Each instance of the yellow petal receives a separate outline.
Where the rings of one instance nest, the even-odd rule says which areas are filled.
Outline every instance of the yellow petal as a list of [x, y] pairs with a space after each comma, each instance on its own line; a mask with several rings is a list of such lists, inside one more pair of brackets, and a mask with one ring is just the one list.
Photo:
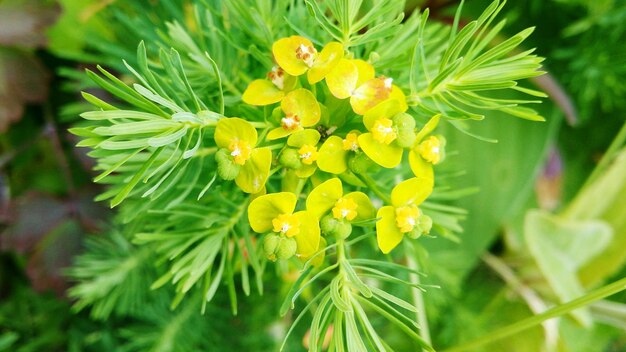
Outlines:
[[250, 83], [242, 95], [242, 100], [246, 103], [251, 105], [262, 106], [280, 102], [284, 96], [284, 92], [276, 87], [271, 81], [263, 79], [257, 79]]
[[353, 60], [342, 59], [326, 77], [326, 82], [331, 93], [339, 99], [344, 99], [350, 97], [357, 86], [358, 76], [359, 73], [356, 65], [351, 61]]
[[366, 112], [363, 116], [363, 122], [366, 128], [370, 131], [373, 126], [375, 121], [381, 118], [385, 118], [390, 119], [397, 114], [403, 112], [401, 103], [396, 99], [389, 99], [383, 102], [382, 102]]
[[302, 130], [304, 129], [301, 126], [299, 129], [293, 130], [287, 130], [282, 127], [278, 127], [276, 128], [271, 130], [267, 135], [267, 139], [269, 140], [273, 140], [282, 138], [290, 135], [297, 131]]
[[350, 103], [355, 113], [362, 115], [370, 109], [389, 98], [392, 87], [389, 80], [383, 77], [370, 79], [356, 89], [350, 99]]
[[251, 228], [258, 233], [263, 233], [271, 231], [273, 228], [272, 220], [282, 214], [292, 214], [297, 202], [296, 194], [288, 192], [280, 192], [263, 195], [253, 200], [248, 207], [248, 217]]
[[239, 173], [235, 180], [236, 183], [244, 192], [253, 194], [261, 191], [265, 185], [270, 171], [272, 159], [272, 154], [270, 148], [258, 148], [253, 150], [250, 157], [241, 168]]
[[320, 239], [320, 230], [318, 218], [313, 214], [307, 211], [300, 211], [293, 214], [300, 220], [300, 231], [295, 237], [297, 244], [297, 255], [303, 257], [309, 257], [316, 252], [319, 247]]
[[287, 143], [290, 146], [299, 148], [305, 145], [309, 145], [314, 146], [318, 143], [321, 137], [319, 131], [312, 129], [306, 129], [295, 132], [288, 138]]
[[386, 144], [375, 141], [371, 133], [360, 134], [358, 138], [359, 145], [366, 155], [379, 165], [388, 168], [393, 168], [401, 162], [403, 151], [403, 149], [394, 144]]
[[430, 179], [434, 180], [434, 176], [433, 165], [425, 160], [413, 149], [409, 154], [409, 161], [410, 167], [416, 177]]
[[281, 103], [281, 107], [286, 116], [297, 116], [300, 120], [302, 127], [309, 127], [314, 125], [319, 121], [321, 114], [320, 106], [315, 97], [310, 91], [302, 88], [293, 91], [287, 94]]
[[420, 143], [422, 139], [434, 131], [438, 124], [440, 120], [440, 114], [437, 114], [430, 119], [418, 133], [416, 137], [416, 142], [415, 140], [416, 145]]
[[399, 207], [409, 205], [420, 205], [432, 192], [434, 183], [432, 179], [422, 178], [415, 177], [404, 181], [394, 187], [391, 194], [392, 206]]
[[325, 78], [328, 73], [338, 64], [343, 57], [344, 48], [339, 42], [329, 42], [322, 50], [317, 57], [313, 66], [308, 70], [307, 76], [309, 83], [313, 84], [318, 82]]
[[406, 97], [405, 95], [399, 87], [395, 85], [392, 85], [392, 89], [390, 95], [389, 94], [389, 99], [395, 99], [399, 101], [401, 111], [404, 112], [409, 109], [406, 101]]
[[307, 178], [313, 175], [317, 169], [317, 167], [315, 164], [309, 165], [304, 164], [306, 165], [303, 165], [299, 168], [295, 170], [295, 174], [300, 178]]
[[223, 118], [218, 121], [216, 126], [214, 138], [217, 145], [222, 148], [228, 148], [232, 142], [241, 141], [245, 141], [252, 147], [256, 145], [257, 141], [257, 131], [249, 122], [240, 118]]
[[347, 151], [343, 149], [343, 139], [337, 136], [330, 136], [320, 148], [317, 163], [318, 167], [323, 171], [335, 174], [341, 174], [347, 170]]
[[[325, 238], [324, 237], [320, 237], [318, 248], [314, 253], [315, 257], [311, 260], [310, 264], [314, 267], [319, 267], [323, 264], [325, 256], [325, 250], [327, 246], [327, 242]], [[309, 259], [312, 255], [310, 256], [301, 256], [300, 258], [303, 262]]]
[[342, 182], [337, 178], [331, 178], [316, 187], [312, 190], [307, 198], [306, 203], [307, 210], [319, 218], [320, 218], [334, 207], [335, 203], [343, 196]]
[[304, 74], [309, 68], [302, 60], [296, 57], [296, 51], [300, 45], [309, 46], [314, 46], [308, 39], [298, 36], [292, 36], [290, 37], [280, 39], [273, 44], [272, 51], [275, 59], [279, 66], [290, 75], [297, 76]]
[[357, 215], [353, 221], [360, 221], [364, 220], [373, 219], [376, 215], [376, 209], [372, 204], [369, 198], [365, 193], [359, 192], [352, 192], [345, 195], [344, 198], [346, 198], [354, 200], [358, 206], [356, 210], [357, 211]]
[[358, 72], [358, 78], [357, 82], [356, 87], [358, 87], [375, 77], [375, 71], [372, 65], [363, 60], [355, 59], [356, 60], [351, 60], [357, 68]]
[[396, 247], [403, 239], [403, 235], [396, 225], [395, 212], [395, 208], [391, 206], [385, 206], [378, 210], [377, 217], [381, 219], [376, 222], [377, 242], [379, 247], [384, 254], [388, 253]]

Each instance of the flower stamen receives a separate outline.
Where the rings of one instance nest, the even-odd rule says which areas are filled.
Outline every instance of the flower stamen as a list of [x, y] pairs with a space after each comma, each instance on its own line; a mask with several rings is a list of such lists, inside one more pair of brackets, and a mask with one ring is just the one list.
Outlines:
[[274, 232], [281, 233], [288, 237], [292, 237], [298, 235], [300, 231], [300, 221], [295, 215], [291, 214], [282, 214], [272, 220], [273, 230]]
[[401, 207], [395, 209], [396, 215], [396, 224], [402, 233], [406, 233], [412, 231], [416, 224], [417, 224], [417, 220], [420, 214], [420, 211], [417, 206], [413, 205]]
[[333, 217], [340, 220], [345, 218], [349, 221], [353, 220], [357, 215], [356, 209], [358, 208], [358, 204], [354, 200], [350, 198], [342, 198], [337, 201], [332, 209]]
[[319, 155], [317, 149], [317, 147], [309, 145], [303, 145], [298, 151], [299, 154], [303, 164], [310, 165], [317, 160]]
[[358, 137], [356, 133], [347, 133], [345, 140], [344, 138], [342, 142], [343, 144], [343, 150], [350, 150], [355, 152], [359, 150], [358, 139]]
[[234, 140], [229, 146], [230, 155], [232, 156], [235, 163], [240, 165], [244, 165], [245, 163], [250, 157], [252, 150], [252, 148], [248, 142], [240, 140]]
[[397, 137], [396, 133], [392, 127], [393, 121], [387, 118], [380, 118], [374, 122], [374, 125], [371, 131], [374, 139], [380, 143], [389, 144], [394, 141]]
[[267, 76], [268, 78], [278, 89], [283, 90], [284, 88], [284, 81], [285, 77], [283, 69], [277, 66], [274, 66], [270, 72], [268, 72]]
[[298, 129], [299, 126], [300, 128], [300, 118], [296, 115], [289, 115], [281, 119], [281, 126], [286, 130], [294, 130]]
[[296, 58], [303, 61], [309, 68], [313, 66], [315, 59], [317, 55], [317, 51], [314, 47], [310, 46], [307, 46], [303, 44], [300, 44], [296, 50]]

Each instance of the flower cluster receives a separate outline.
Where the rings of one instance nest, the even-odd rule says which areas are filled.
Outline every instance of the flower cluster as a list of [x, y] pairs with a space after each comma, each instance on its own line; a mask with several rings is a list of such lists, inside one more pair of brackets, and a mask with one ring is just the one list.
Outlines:
[[[252, 81], [241, 97], [249, 105], [269, 107], [265, 123], [254, 123], [238, 118], [223, 118], [216, 124], [215, 141], [220, 150], [216, 154], [220, 178], [233, 181], [245, 192], [254, 194], [248, 209], [249, 224], [255, 232], [266, 234], [263, 243], [264, 251], [270, 260], [286, 259], [295, 255], [306, 259], [317, 252], [325, 241], [321, 234], [343, 240], [352, 233], [352, 226], [368, 226], [368, 220], [376, 220], [377, 241], [382, 253], [389, 253], [407, 236], [413, 239], [430, 232], [432, 221], [418, 206], [432, 193], [434, 182], [433, 166], [444, 159], [445, 139], [431, 134], [440, 120], [437, 115], [418, 130], [415, 118], [407, 113], [408, 107], [404, 93], [393, 82], [392, 78], [376, 75], [374, 67], [364, 60], [352, 58], [339, 42], [330, 42], [319, 52], [307, 38], [293, 36], [275, 41], [272, 50], [276, 65], [265, 78]], [[388, 198], [379, 190], [369, 175], [378, 167], [395, 168], [401, 163], [406, 152], [414, 176], [396, 185]], [[282, 172], [281, 192], [267, 194], [265, 186], [269, 176], [276, 172]], [[367, 194], [362, 192], [344, 192], [344, 188], [369, 188], [388, 204], [376, 209]], [[313, 186], [302, 209], [297, 211], [299, 197], [307, 182]], [[263, 129], [260, 139], [257, 133], [256, 125]]]

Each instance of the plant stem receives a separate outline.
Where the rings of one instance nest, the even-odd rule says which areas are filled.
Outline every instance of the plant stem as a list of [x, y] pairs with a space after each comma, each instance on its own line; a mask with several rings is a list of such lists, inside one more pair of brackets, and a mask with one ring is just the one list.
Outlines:
[[[411, 283], [416, 285], [411, 289], [414, 303], [417, 311], [416, 314], [416, 319], [420, 329], [419, 334], [426, 343], [431, 344], [431, 339], [427, 315], [426, 314], [424, 300], [422, 291], [415, 286], [420, 285], [420, 279], [418, 275], [414, 273], [410, 273], [409, 278]], [[418, 272], [419, 267], [414, 257], [409, 254], [409, 246], [408, 242], [405, 242], [405, 255], [407, 262], [409, 268]]]
[[454, 352], [471, 350], [475, 350], [477, 346], [482, 346], [515, 334], [540, 324], [546, 320], [563, 315], [571, 311], [582, 307], [594, 302], [622, 291], [626, 289], [626, 278], [622, 278], [614, 283], [604, 286], [576, 299], [552, 308], [542, 313], [525, 319], [491, 332], [487, 335], [446, 350], [443, 352]]
[[382, 200], [388, 204], [392, 204], [391, 199], [387, 194], [383, 193], [375, 182], [366, 174], [355, 174], [362, 182]]

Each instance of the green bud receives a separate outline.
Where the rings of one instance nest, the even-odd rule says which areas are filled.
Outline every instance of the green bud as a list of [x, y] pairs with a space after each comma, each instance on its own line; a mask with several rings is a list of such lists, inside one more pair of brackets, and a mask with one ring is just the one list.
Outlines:
[[372, 64], [376, 62], [380, 59], [380, 54], [378, 54], [378, 53], [374, 51], [370, 53], [369, 58], [369, 62]]
[[227, 180], [232, 180], [236, 178], [240, 171], [242, 165], [235, 164], [227, 149], [222, 148], [215, 154], [215, 158], [217, 162], [218, 166], [218, 174], [222, 179]]
[[294, 256], [296, 252], [297, 248], [297, 241], [293, 238], [283, 237], [280, 242], [276, 254], [277, 258], [283, 260], [288, 259]]
[[429, 234], [432, 228], [433, 223], [432, 218], [426, 215], [423, 214], [418, 218], [418, 222], [417, 227], [421, 228], [422, 234]]
[[348, 165], [350, 170], [354, 173], [358, 175], [367, 173], [368, 170], [372, 168], [375, 164], [366, 154], [361, 152], [357, 154], [349, 160]]
[[416, 124], [414, 119], [411, 115], [404, 113], [400, 113], [393, 116], [392, 120], [397, 131], [397, 137], [396, 141], [397, 145], [403, 148], [407, 148], [412, 147], [414, 143], [416, 138], [415, 127]]
[[299, 169], [302, 165], [301, 159], [297, 149], [288, 148], [283, 150], [279, 157], [279, 163], [285, 167], [293, 169]]
[[278, 106], [272, 111], [271, 118], [273, 121], [280, 122], [283, 117], [284, 117], [284, 113], [281, 108], [282, 107]]
[[414, 227], [413, 230], [406, 234], [411, 238], [416, 239], [420, 237], [420, 236], [429, 234], [432, 227], [432, 219], [428, 216], [423, 214], [417, 219], [417, 223]]
[[321, 232], [326, 235], [331, 235], [335, 232], [339, 225], [339, 221], [329, 214], [321, 218], [320, 224]]
[[348, 238], [352, 231], [352, 225], [347, 221], [343, 220], [339, 220], [335, 218], [330, 214], [322, 217], [320, 224], [321, 229], [324, 234], [330, 236], [334, 236], [338, 239], [343, 239]]
[[280, 237], [277, 234], [271, 233], [265, 236], [263, 240], [263, 249], [266, 256], [269, 260], [273, 262], [277, 260], [276, 252], [281, 241]]

